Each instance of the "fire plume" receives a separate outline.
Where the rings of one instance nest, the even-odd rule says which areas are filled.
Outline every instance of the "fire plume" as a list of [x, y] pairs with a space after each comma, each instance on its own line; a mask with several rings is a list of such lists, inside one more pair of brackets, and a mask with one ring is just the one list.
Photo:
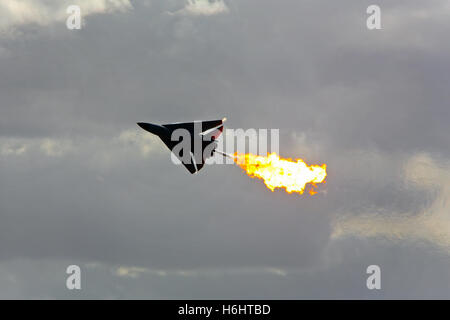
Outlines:
[[242, 154], [234, 153], [234, 160], [250, 177], [262, 179], [267, 187], [272, 191], [278, 188], [284, 188], [289, 193], [295, 192], [303, 195], [307, 183], [311, 184], [310, 195], [317, 193], [313, 188], [319, 183], [324, 183], [327, 175], [326, 168], [326, 164], [318, 165], [308, 165], [301, 159], [284, 159], [275, 153], [268, 154], [267, 156], [261, 156], [250, 154]]

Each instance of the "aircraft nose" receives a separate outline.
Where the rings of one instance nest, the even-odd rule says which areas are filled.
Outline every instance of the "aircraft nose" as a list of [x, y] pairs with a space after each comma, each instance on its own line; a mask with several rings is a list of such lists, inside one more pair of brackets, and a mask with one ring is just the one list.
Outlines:
[[167, 134], [167, 129], [161, 126], [149, 123], [144, 123], [140, 122], [136, 124], [141, 127], [143, 129], [147, 131], [156, 135], [161, 136]]

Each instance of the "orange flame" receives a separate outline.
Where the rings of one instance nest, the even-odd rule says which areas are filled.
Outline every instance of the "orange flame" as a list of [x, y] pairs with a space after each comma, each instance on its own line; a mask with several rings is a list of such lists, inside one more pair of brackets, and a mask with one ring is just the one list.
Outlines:
[[294, 161], [291, 159], [284, 159], [275, 153], [268, 154], [267, 156], [261, 156], [250, 154], [239, 154], [235, 153], [234, 160], [250, 177], [263, 179], [266, 186], [273, 192], [276, 188], [284, 188], [289, 193], [297, 192], [295, 193], [303, 194], [307, 183], [311, 183], [310, 195], [318, 193], [313, 188], [319, 183], [324, 183], [327, 175], [326, 170], [326, 164], [318, 165], [307, 165], [301, 158]]

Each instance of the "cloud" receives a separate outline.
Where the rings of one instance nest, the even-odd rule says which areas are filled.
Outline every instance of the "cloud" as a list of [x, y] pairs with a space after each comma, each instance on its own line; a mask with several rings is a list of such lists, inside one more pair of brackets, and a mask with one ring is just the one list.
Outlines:
[[185, 15], [204, 16], [208, 16], [227, 13], [230, 11], [227, 6], [223, 0], [188, 0], [186, 7], [172, 14]]
[[153, 151], [162, 149], [160, 147], [162, 144], [157, 137], [146, 132], [141, 130], [130, 129], [128, 130], [122, 131], [116, 139], [120, 143], [137, 147], [140, 151], [142, 155], [147, 156]]
[[142, 273], [150, 272], [148, 271], [150, 270], [146, 268], [132, 267], [125, 267], [123, 266], [116, 269], [115, 274], [120, 277], [127, 277], [136, 278]]
[[38, 153], [51, 157], [60, 157], [66, 155], [75, 150], [75, 146], [74, 142], [68, 139], [48, 138], [22, 138], [0, 137], [0, 156], [6, 157], [17, 156], [35, 155]]
[[220, 268], [196, 269], [176, 270], [150, 269], [150, 268], [131, 266], [120, 266], [115, 268], [113, 274], [119, 277], [130, 278], [137, 278], [145, 274], [153, 275], [163, 277], [169, 276], [190, 277], [208, 276], [212, 277], [226, 274], [230, 275], [243, 274], [256, 274], [254, 273], [269, 274], [284, 277], [288, 275], [288, 271], [278, 268], [228, 268], [224, 269]]
[[428, 154], [417, 154], [410, 159], [405, 166], [404, 171], [406, 183], [414, 184], [425, 192], [432, 194], [436, 193], [434, 200], [427, 208], [418, 212], [403, 212], [379, 213], [375, 214], [371, 213], [355, 216], [351, 215], [347, 215], [337, 219], [332, 236], [335, 239], [352, 236], [361, 237], [379, 237], [386, 238], [393, 241], [405, 240], [410, 241], [425, 241], [431, 243], [444, 249], [450, 251], [450, 212], [448, 206], [448, 201], [450, 197], [450, 163], [441, 164], [435, 160]]
[[39, 138], [22, 138], [0, 137], [0, 156], [4, 157], [19, 156], [28, 156], [32, 157], [40, 154], [49, 157], [62, 157], [77, 153], [80, 154], [89, 153], [93, 156], [98, 155], [102, 155], [106, 156], [110, 153], [127, 152], [132, 152], [135, 154], [140, 154], [145, 157], [153, 153], [159, 153], [162, 149], [161, 144], [156, 137], [138, 129], [130, 129], [119, 132], [116, 136], [109, 138], [92, 137], [88, 139], [85, 137], [75, 138], [53, 138], [49, 137]]
[[[267, 298], [371, 297], [365, 286], [365, 262], [382, 261], [389, 267], [393, 288], [383, 293], [414, 293], [416, 297], [448, 296], [448, 287], [435, 291], [449, 282], [448, 254], [441, 261], [433, 251], [418, 248], [416, 240], [445, 244], [445, 207], [438, 199], [445, 199], [446, 167], [430, 156], [423, 156], [423, 171], [411, 155], [418, 150], [449, 157], [448, 61], [450, 47], [444, 39], [449, 19], [415, 19], [409, 12], [440, 8], [444, 1], [409, 1], [403, 5], [381, 0], [383, 30], [371, 32], [365, 26], [365, 2], [303, 2], [258, 0], [223, 2], [230, 9], [229, 14], [207, 17], [198, 2], [151, 0], [151, 7], [134, 0], [134, 10], [118, 15], [101, 14], [90, 20], [82, 32], [65, 32], [63, 1], [21, 1], [49, 15], [35, 13], [14, 21], [1, 0], [0, 26], [4, 22], [10, 32], [40, 31], [26, 39], [1, 39], [0, 48], [0, 181], [0, 297], [16, 292], [18, 297], [75, 297], [63, 287], [66, 265], [94, 261], [104, 266], [89, 273], [89, 283], [79, 295], [83, 297], [180, 297], [250, 298], [257, 294]], [[323, 193], [312, 197], [298, 197], [269, 190], [231, 166], [213, 166], [194, 176], [172, 164], [166, 146], [134, 125], [139, 120], [159, 123], [212, 118], [229, 115], [229, 128], [280, 128], [282, 155], [329, 163], [329, 179]], [[183, 18], [175, 19], [164, 14], [181, 3]], [[330, 242], [332, 250], [326, 252], [328, 268], [321, 268], [323, 252]], [[335, 215], [346, 214], [333, 231], [330, 226]], [[395, 241], [379, 241], [365, 236], [370, 234]], [[200, 277], [177, 276], [177, 269]], [[69, 260], [54, 267], [51, 259]], [[292, 276], [292, 269], [309, 270]], [[421, 171], [434, 178], [419, 179]], [[27, 258], [11, 265], [13, 257]], [[163, 277], [153, 273], [162, 270], [169, 275]], [[254, 271], [231, 273], [247, 267]], [[373, 226], [362, 225], [372, 217]], [[19, 284], [8, 281], [13, 274]], [[317, 16], [328, 18], [317, 23]], [[423, 279], [416, 284], [408, 279]], [[257, 273], [265, 268], [273, 271]]]
[[27, 150], [27, 145], [15, 139], [10, 139], [6, 140], [2, 139], [5, 141], [2, 141], [0, 149], [0, 155], [5, 156], [16, 155], [20, 155], [24, 154]]
[[80, 5], [82, 17], [94, 14], [110, 13], [116, 11], [122, 11], [132, 8], [130, 0], [66, 0], [62, 1], [56, 0], [45, 1], [41, 0], [9, 0], [0, 2], [0, 33], [6, 34], [14, 32], [13, 28], [31, 24], [36, 24], [42, 26], [48, 25], [58, 21], [62, 21], [68, 17], [66, 10], [69, 5]]

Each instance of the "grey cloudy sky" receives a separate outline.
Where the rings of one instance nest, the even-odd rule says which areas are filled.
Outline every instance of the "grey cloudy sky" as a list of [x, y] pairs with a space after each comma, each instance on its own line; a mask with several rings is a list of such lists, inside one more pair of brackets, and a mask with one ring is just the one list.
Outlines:
[[[0, 298], [450, 298], [450, 90], [450, 43], [450, 3], [446, 0], [376, 1], [382, 11], [382, 30], [369, 31], [366, 27], [366, 9], [373, 1], [340, 1], [230, 0], [224, 1], [138, 0], [10, 0], [0, 4]], [[280, 154], [329, 165], [327, 182], [315, 196], [270, 192], [262, 182], [246, 177], [237, 166], [207, 166], [196, 177], [171, 163], [166, 147], [136, 126], [137, 121], [162, 123], [200, 119], [220, 119], [226, 115], [228, 128], [280, 128]], [[82, 30], [67, 30], [65, 23], [67, 5], [80, 4], [83, 16]], [[66, 290], [66, 266], [77, 263], [82, 269], [82, 291]], [[382, 267], [382, 290], [372, 292], [366, 288], [366, 268], [373, 263]]]

